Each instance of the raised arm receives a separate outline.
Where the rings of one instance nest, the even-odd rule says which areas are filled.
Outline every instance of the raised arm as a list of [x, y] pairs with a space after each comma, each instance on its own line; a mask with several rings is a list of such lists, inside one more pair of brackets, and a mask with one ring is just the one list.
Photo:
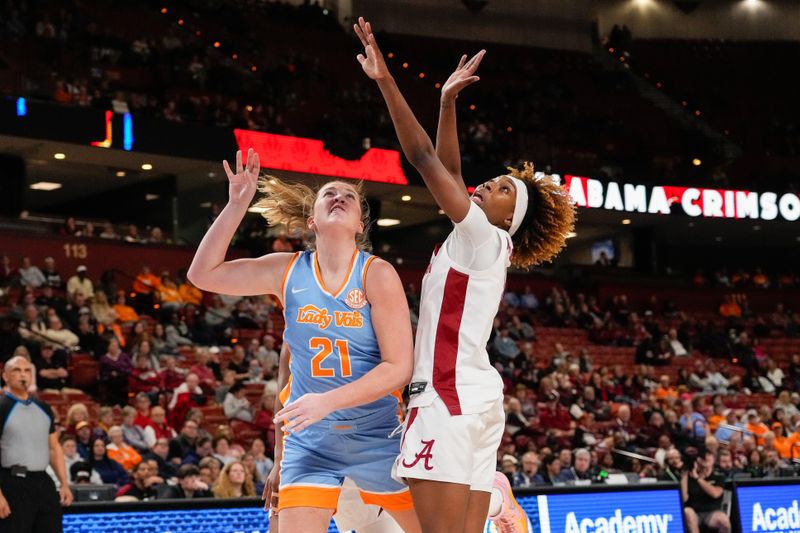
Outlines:
[[369, 23], [360, 18], [354, 28], [365, 49], [365, 54], [359, 54], [357, 58], [368, 77], [376, 81], [388, 107], [402, 150], [409, 161], [420, 173], [428, 188], [439, 206], [452, 221], [461, 222], [468, 212], [470, 201], [466, 192], [440, 160], [429, 137], [417, 120], [390, 74], [380, 51]]
[[324, 418], [333, 411], [354, 407], [372, 402], [404, 387], [410, 380], [413, 368], [413, 351], [410, 318], [402, 284], [394, 268], [384, 260], [376, 260], [368, 271], [365, 289], [371, 308], [371, 318], [381, 354], [381, 362], [359, 379], [321, 394], [309, 393], [284, 407], [276, 416], [276, 422], [285, 422], [286, 431], [297, 432]]
[[482, 50], [467, 61], [467, 55], [462, 56], [457, 68], [450, 76], [443, 86], [440, 101], [440, 109], [436, 143], [436, 154], [460, 187], [466, 192], [466, 187], [461, 172], [461, 160], [458, 137], [456, 113], [456, 99], [461, 90], [479, 80], [479, 77], [474, 75], [486, 51]]
[[260, 164], [258, 154], [249, 149], [246, 166], [242, 166], [241, 150], [236, 153], [236, 174], [232, 172], [226, 160], [222, 163], [229, 180], [229, 199], [228, 203], [213, 223], [200, 243], [187, 274], [188, 279], [200, 289], [223, 294], [246, 296], [268, 294], [279, 294], [283, 272], [291, 256], [287, 253], [275, 253], [252, 259], [250, 258], [225, 261], [226, 252], [237, 229], [245, 215], [256, 193]]

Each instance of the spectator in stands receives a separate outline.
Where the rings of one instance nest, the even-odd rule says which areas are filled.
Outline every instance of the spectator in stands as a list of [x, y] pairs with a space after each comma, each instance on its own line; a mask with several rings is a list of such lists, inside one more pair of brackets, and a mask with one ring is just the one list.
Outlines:
[[125, 442], [123, 432], [121, 426], [112, 426], [108, 431], [109, 442], [107, 446], [107, 453], [109, 458], [121, 464], [126, 471], [130, 471], [131, 469], [142, 461], [141, 455], [131, 446]]
[[79, 324], [81, 317], [85, 316], [89, 319], [91, 319], [91, 308], [86, 304], [86, 299], [82, 291], [79, 290], [70, 296], [69, 300], [64, 310], [64, 316], [71, 329], [75, 329]]
[[52, 286], [45, 284], [41, 289], [38, 297], [36, 298], [35, 303], [43, 313], [48, 308], [53, 308], [59, 316], [65, 316], [66, 302], [60, 295], [56, 294]]
[[178, 289], [181, 301], [186, 304], [191, 304], [197, 306], [202, 306], [203, 293], [187, 279], [184, 279]]
[[264, 441], [260, 438], [255, 438], [248, 453], [252, 456], [255, 464], [255, 468], [261, 480], [266, 480], [273, 467], [274, 463], [272, 459], [266, 455], [266, 446]]
[[139, 346], [146, 345], [147, 347], [144, 352], [140, 349], [135, 358], [136, 365], [131, 371], [128, 377], [128, 389], [130, 393], [137, 394], [143, 392], [151, 395], [152, 400], [156, 401], [160, 390], [161, 378], [158, 373], [151, 366], [150, 361], [149, 348], [149, 344], [146, 340], [142, 340]]
[[158, 476], [166, 480], [174, 478], [177, 472], [177, 466], [170, 461], [169, 454], [169, 440], [163, 437], [158, 439], [148, 452], [142, 458], [148, 461], [155, 465], [155, 469], [158, 473]]
[[[71, 476], [72, 466], [85, 460], [78, 452], [77, 447], [77, 442], [75, 437], [71, 435], [63, 435], [60, 439], [61, 444], [64, 455], [66, 470]], [[102, 484], [103, 482], [99, 475], [96, 471], [90, 469], [89, 483], [94, 484]], [[77, 479], [71, 478], [72, 483], [76, 483]]]
[[682, 499], [685, 505], [684, 514], [687, 528], [690, 533], [699, 533], [700, 526], [722, 533], [729, 533], [731, 529], [730, 519], [721, 509], [725, 478], [720, 472], [714, 472], [712, 464], [708, 464], [705, 456], [701, 455], [695, 459], [693, 467], [683, 472], [681, 478], [681, 489]]
[[193, 341], [189, 337], [190, 334], [189, 329], [185, 323], [177, 312], [172, 312], [170, 315], [170, 322], [166, 325], [165, 330], [166, 341], [168, 346], [172, 346], [176, 348], [179, 346], [189, 346], [193, 345]]
[[213, 371], [208, 365], [210, 355], [206, 349], [199, 349], [196, 353], [196, 362], [190, 369], [190, 371], [198, 376], [199, 384], [205, 395], [213, 395], [217, 382]]
[[701, 396], [697, 396], [690, 401], [683, 401], [683, 409], [684, 413], [680, 418], [680, 424], [683, 430], [697, 439], [704, 439], [708, 431], [708, 423], [703, 412], [705, 408], [705, 398]]
[[499, 331], [499, 334], [495, 336], [493, 343], [493, 351], [500, 356], [501, 359], [506, 363], [516, 358], [520, 354], [520, 350], [516, 343], [510, 336], [508, 329], [504, 328]]
[[766, 393], [773, 394], [782, 389], [785, 376], [783, 371], [772, 358], [766, 360], [766, 368], [762, 375], [758, 376], [758, 383], [762, 391]]
[[220, 461], [224, 465], [226, 465], [237, 459], [237, 457], [231, 446], [229, 437], [223, 434], [218, 434], [212, 439], [213, 453], [213, 457]]
[[183, 384], [189, 372], [185, 369], [177, 366], [177, 357], [166, 355], [161, 358], [162, 368], [159, 373], [161, 381], [161, 390], [167, 393], [170, 393]]
[[98, 290], [95, 294], [95, 298], [90, 307], [92, 315], [95, 321], [107, 327], [111, 325], [117, 318], [116, 311], [110, 306], [105, 292]]
[[76, 292], [80, 291], [86, 299], [91, 300], [94, 296], [94, 287], [91, 280], [87, 276], [87, 267], [84, 265], [79, 265], [76, 269], [76, 274], [69, 278], [67, 285], [67, 293], [69, 297], [73, 297]]
[[44, 258], [44, 266], [42, 273], [45, 279], [45, 285], [57, 290], [64, 288], [64, 282], [60, 274], [56, 268], [55, 259], [51, 256], [49, 256]]
[[562, 466], [561, 461], [558, 455], [551, 453], [542, 459], [542, 468], [540, 469], [540, 473], [545, 483], [550, 484], [560, 484], [567, 480], [562, 477]]
[[545, 481], [539, 473], [540, 462], [538, 454], [532, 450], [522, 455], [522, 470], [515, 473], [512, 478], [512, 485], [514, 489], [525, 488], [532, 488], [538, 485], [544, 485]]
[[143, 265], [140, 271], [137, 275], [133, 285], [133, 289], [136, 296], [135, 303], [136, 311], [140, 314], [152, 314], [154, 304], [160, 281], [158, 277], [152, 274], [148, 265]]
[[[221, 464], [219, 460], [213, 457], [214, 450], [212, 437], [198, 437], [194, 449], [185, 455], [182, 460], [182, 464], [196, 464], [202, 468], [204, 460], [207, 465], [209, 463], [208, 459], [216, 463], [217, 473], [221, 467]], [[216, 478], [216, 474], [213, 479], [214, 481]]]
[[21, 338], [35, 345], [43, 342], [45, 332], [47, 328], [43, 320], [39, 311], [35, 305], [27, 305], [24, 309], [24, 315], [19, 325], [18, 332]]
[[206, 401], [205, 397], [202, 390], [199, 386], [199, 379], [196, 374], [190, 373], [186, 376], [185, 381], [181, 385], [174, 389], [169, 405], [171, 413], [171, 420], [177, 424], [185, 420], [185, 416], [189, 409], [203, 405]]
[[163, 484], [159, 488], [158, 499], [183, 499], [204, 498], [213, 497], [213, 495], [209, 490], [209, 486], [200, 479], [200, 471], [198, 467], [192, 464], [181, 465], [177, 472], [178, 484], [174, 485]]
[[0, 288], [7, 288], [11, 286], [19, 280], [19, 273], [17, 269], [11, 265], [11, 260], [9, 256], [5, 254], [3, 254], [0, 259], [1, 260], [0, 267]]
[[137, 413], [136, 409], [131, 406], [125, 406], [122, 410], [122, 423], [120, 427], [122, 431], [125, 441], [136, 449], [140, 454], [145, 452], [149, 449], [145, 437], [144, 429], [135, 424]]
[[255, 357], [257, 358], [264, 369], [271, 370], [278, 366], [279, 355], [275, 348], [276, 348], [276, 339], [271, 335], [267, 334], [262, 337], [262, 341], [255, 353]]
[[182, 460], [195, 450], [199, 437], [199, 425], [193, 420], [186, 420], [182, 427], [179, 435], [169, 441], [169, 454], [170, 458], [176, 458]]
[[77, 335], [64, 327], [60, 318], [55, 314], [54, 314], [48, 318], [49, 326], [45, 331], [44, 336], [48, 342], [57, 344], [61, 347], [68, 349], [72, 349], [79, 345], [78, 344], [79, 340]]
[[36, 266], [31, 263], [30, 257], [22, 257], [21, 266], [18, 271], [21, 285], [35, 290], [45, 284], [47, 280], [41, 270]]
[[134, 466], [132, 470], [130, 482], [121, 487], [117, 492], [116, 497], [119, 498], [124, 497], [140, 501], [144, 501], [156, 499], [159, 487], [164, 481], [151, 467], [147, 461], [141, 461]]
[[753, 435], [758, 445], [764, 445], [764, 435], [769, 432], [769, 427], [763, 422], [761, 420], [758, 414], [754, 409], [747, 412], [747, 423], [745, 426], [746, 431]]
[[67, 353], [62, 350], [55, 350], [51, 343], [46, 343], [41, 346], [40, 357], [34, 362], [37, 369], [38, 387], [44, 390], [50, 389], [55, 390], [61, 390], [67, 385], [68, 371]]
[[152, 447], [160, 437], [170, 440], [177, 436], [176, 432], [168, 423], [166, 419], [166, 411], [159, 405], [154, 405], [150, 411], [151, 424], [144, 428], [145, 440], [149, 448]]
[[785, 390], [780, 392], [773, 406], [774, 409], [782, 409], [785, 415], [789, 420], [796, 416], [800, 415], [800, 402], [796, 402], [792, 400], [789, 390]]
[[593, 478], [593, 474], [590, 469], [591, 465], [591, 454], [587, 448], [578, 448], [571, 454], [573, 455], [572, 466], [565, 468], [561, 474], [561, 478], [567, 481], [590, 480]]
[[120, 323], [125, 324], [139, 320], [139, 316], [132, 306], [127, 305], [125, 291], [121, 290], [117, 292], [116, 304], [113, 306], [113, 310], [116, 314], [116, 318]]
[[103, 239], [116, 240], [120, 239], [120, 235], [116, 231], [110, 222], [103, 225], [103, 231], [99, 234], [99, 238]]
[[122, 466], [117, 462], [109, 458], [107, 453], [106, 444], [103, 439], [98, 438], [91, 441], [91, 451], [89, 459], [89, 463], [92, 468], [97, 471], [105, 484], [112, 484], [120, 487], [128, 482], [128, 475]]
[[164, 272], [161, 277], [157, 290], [158, 299], [160, 303], [162, 311], [165, 316], [170, 316], [181, 308], [182, 304], [183, 303], [177, 286], [168, 274], [167, 272]]
[[226, 395], [223, 405], [225, 416], [229, 419], [238, 419], [247, 422], [253, 422], [253, 416], [252, 408], [249, 401], [245, 396], [246, 390], [243, 383], [237, 381], [229, 390]]
[[115, 338], [111, 338], [108, 345], [108, 349], [106, 353], [100, 360], [100, 381], [102, 393], [105, 403], [112, 405], [126, 405], [128, 398], [128, 378], [132, 370], [132, 365], [129, 356], [120, 349], [119, 341]]

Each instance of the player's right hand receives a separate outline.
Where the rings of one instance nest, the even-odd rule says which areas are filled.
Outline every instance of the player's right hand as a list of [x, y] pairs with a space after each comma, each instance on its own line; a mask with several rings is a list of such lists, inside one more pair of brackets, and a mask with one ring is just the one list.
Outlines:
[[223, 166], [229, 180], [229, 203], [234, 204], [245, 204], [249, 206], [255, 196], [257, 189], [257, 183], [260, 170], [260, 163], [259, 156], [252, 148], [248, 150], [246, 166], [242, 166], [242, 154], [240, 150], [236, 152], [236, 174], [232, 171], [227, 161], [223, 160]]
[[467, 62], [467, 56], [463, 55], [456, 69], [447, 80], [442, 87], [442, 101], [451, 101], [455, 99], [462, 89], [478, 81], [479, 77], [474, 75], [478, 67], [486, 52], [485, 50], [481, 50]]
[[262, 494], [262, 500], [265, 500], [264, 510], [269, 511], [270, 507], [277, 508], [278, 502], [278, 490], [280, 483], [280, 461], [276, 461], [267, 477]]

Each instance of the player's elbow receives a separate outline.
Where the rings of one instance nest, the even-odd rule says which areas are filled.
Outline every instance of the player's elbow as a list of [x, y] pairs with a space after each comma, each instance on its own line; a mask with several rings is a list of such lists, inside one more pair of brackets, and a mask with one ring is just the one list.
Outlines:
[[202, 290], [209, 290], [208, 285], [208, 271], [199, 266], [194, 260], [186, 273], [187, 278], [193, 285]]
[[432, 144], [429, 141], [406, 153], [407, 158], [412, 165], [421, 173], [423, 173], [425, 169], [429, 167], [432, 160], [437, 157], [435, 150]]

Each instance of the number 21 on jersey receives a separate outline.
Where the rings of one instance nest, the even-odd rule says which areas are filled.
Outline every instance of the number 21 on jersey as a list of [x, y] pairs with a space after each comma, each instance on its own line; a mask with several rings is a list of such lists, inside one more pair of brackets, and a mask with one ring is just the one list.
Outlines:
[[326, 337], [314, 337], [309, 340], [309, 348], [318, 352], [312, 357], [311, 362], [312, 367], [311, 372], [312, 377], [324, 378], [337, 376], [334, 368], [325, 368], [321, 365], [325, 359], [332, 355], [335, 349], [337, 352], [340, 364], [341, 377], [351, 377], [351, 370], [348, 341], [341, 339], [332, 340]]

